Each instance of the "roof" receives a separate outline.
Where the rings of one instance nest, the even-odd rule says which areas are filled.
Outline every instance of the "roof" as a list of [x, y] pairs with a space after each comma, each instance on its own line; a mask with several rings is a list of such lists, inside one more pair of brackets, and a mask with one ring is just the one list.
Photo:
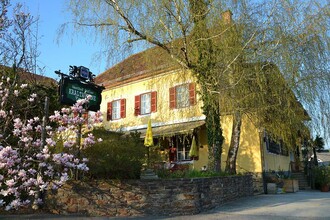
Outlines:
[[141, 79], [164, 72], [175, 69], [179, 68], [179, 66], [164, 49], [157, 47], [153, 47], [151, 48], [136, 54], [132, 55], [104, 72], [98, 75], [95, 79], [95, 84], [101, 84], [106, 87], [111, 86], [117, 85], [124, 82], [128, 82], [135, 81]]
[[[49, 85], [53, 84], [56, 84], [57, 82], [55, 79], [41, 75], [28, 72], [20, 68], [18, 68], [17, 71], [20, 80], [27, 83], [33, 83], [31, 84], [40, 83]], [[12, 68], [6, 66], [0, 65], [0, 70], [8, 71]]]
[[323, 161], [321, 162], [330, 162], [330, 152], [317, 152], [317, 158], [321, 160]]
[[[326, 151], [318, 152], [317, 153], [317, 158], [319, 165], [330, 165], [330, 154], [329, 150], [324, 150]], [[310, 162], [314, 157], [314, 154], [312, 154], [309, 159]]]

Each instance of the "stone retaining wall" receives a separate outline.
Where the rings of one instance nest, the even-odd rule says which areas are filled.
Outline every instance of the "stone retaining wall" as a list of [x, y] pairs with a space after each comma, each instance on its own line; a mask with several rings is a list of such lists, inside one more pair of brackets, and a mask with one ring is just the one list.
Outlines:
[[224, 203], [242, 197], [253, 195], [253, 182], [251, 174], [246, 176], [217, 177], [205, 178], [179, 179], [163, 180], [165, 179], [147, 180], [104, 181], [88, 183], [74, 182], [63, 187], [55, 194], [48, 193], [46, 203], [51, 212], [59, 214], [76, 213], [82, 213], [94, 216], [132, 216], [155, 215], [162, 216], [183, 215], [196, 214], [211, 209]]

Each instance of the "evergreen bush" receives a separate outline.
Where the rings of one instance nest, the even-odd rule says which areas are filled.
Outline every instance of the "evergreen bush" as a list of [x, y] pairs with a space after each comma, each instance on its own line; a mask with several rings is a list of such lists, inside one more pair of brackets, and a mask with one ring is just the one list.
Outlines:
[[96, 144], [91, 148], [84, 150], [84, 155], [89, 158], [88, 167], [90, 168], [89, 172], [88, 177], [94, 179], [136, 179], [140, 178], [141, 169], [145, 159], [146, 148], [144, 146], [142, 141], [139, 137], [139, 133], [132, 133], [129, 135], [123, 135], [118, 133], [107, 131], [101, 128], [98, 128], [93, 131], [94, 134], [103, 139], [103, 141]]

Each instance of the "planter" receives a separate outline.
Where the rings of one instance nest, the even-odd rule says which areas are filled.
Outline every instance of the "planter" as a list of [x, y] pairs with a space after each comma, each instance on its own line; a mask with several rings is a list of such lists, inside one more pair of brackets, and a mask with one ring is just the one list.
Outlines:
[[267, 183], [267, 193], [270, 194], [277, 194], [277, 187], [276, 183]]
[[284, 179], [283, 182], [284, 182], [284, 186], [283, 187], [285, 192], [297, 192], [299, 189], [299, 185], [298, 180], [294, 179]]
[[323, 192], [328, 192], [329, 190], [329, 185], [328, 184], [324, 184], [326, 185], [322, 185], [320, 188], [320, 191]]

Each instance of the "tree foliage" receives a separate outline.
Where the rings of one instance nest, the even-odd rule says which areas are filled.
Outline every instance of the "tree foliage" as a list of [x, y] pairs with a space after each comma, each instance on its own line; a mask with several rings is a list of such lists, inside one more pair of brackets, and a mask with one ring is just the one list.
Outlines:
[[[101, 40], [109, 57], [114, 57], [112, 52], [118, 53], [119, 48], [133, 48], [127, 52], [152, 46], [160, 47], [184, 68], [193, 72], [201, 86], [201, 92], [206, 118], [211, 158], [217, 158], [221, 153], [222, 134], [220, 124], [220, 115], [231, 114], [240, 117], [245, 114], [256, 119], [256, 127], [269, 129], [277, 137], [294, 147], [297, 139], [306, 130], [302, 120], [308, 119], [298, 102], [302, 103], [311, 118], [309, 125], [313, 132], [319, 131], [329, 135], [329, 90], [329, 3], [320, 0], [304, 1], [293, 0], [289, 1], [283, 0], [259, 1], [181, 0], [137, 1], [98, 0], [94, 1], [80, 0], [70, 0], [70, 9], [74, 16], [73, 24], [76, 29], [84, 32], [93, 31], [96, 40]], [[238, 144], [236, 148], [232, 155], [237, 154]], [[238, 128], [232, 133], [239, 132]], [[239, 136], [235, 142], [239, 143]]]
[[325, 146], [324, 140], [323, 138], [318, 135], [317, 135], [314, 140], [313, 142], [314, 146], [318, 152], [319, 151], [320, 151], [324, 149], [324, 144]]

